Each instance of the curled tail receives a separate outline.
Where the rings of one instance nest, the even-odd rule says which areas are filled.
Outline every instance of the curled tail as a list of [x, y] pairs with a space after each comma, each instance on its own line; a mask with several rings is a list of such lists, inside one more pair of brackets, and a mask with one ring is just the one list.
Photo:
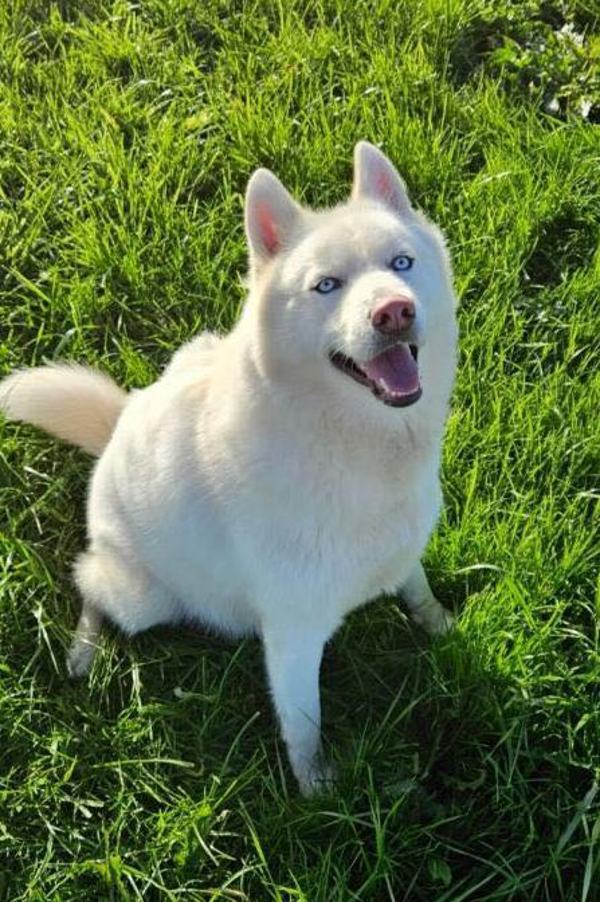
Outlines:
[[55, 436], [80, 447], [92, 455], [99, 456], [109, 441], [118, 419], [127, 401], [127, 394], [103, 373], [75, 364], [52, 364], [44, 366], [16, 371], [0, 383], [0, 409], [8, 419], [25, 421], [43, 429]]

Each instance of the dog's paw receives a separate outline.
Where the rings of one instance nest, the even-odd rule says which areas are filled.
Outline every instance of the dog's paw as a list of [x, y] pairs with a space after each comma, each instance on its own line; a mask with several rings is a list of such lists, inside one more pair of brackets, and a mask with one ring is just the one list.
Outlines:
[[453, 627], [455, 623], [455, 617], [445, 608], [440, 603], [435, 602], [412, 613], [414, 621], [426, 631], [431, 637], [438, 637], [447, 634]]
[[320, 761], [318, 761], [305, 768], [302, 772], [296, 774], [301, 794], [306, 798], [329, 794], [335, 789], [336, 783], [336, 777], [335, 768], [331, 764]]
[[89, 674], [94, 658], [96, 650], [95, 646], [87, 642], [75, 640], [69, 650], [67, 657], [67, 669], [69, 677], [74, 680], [83, 678]]

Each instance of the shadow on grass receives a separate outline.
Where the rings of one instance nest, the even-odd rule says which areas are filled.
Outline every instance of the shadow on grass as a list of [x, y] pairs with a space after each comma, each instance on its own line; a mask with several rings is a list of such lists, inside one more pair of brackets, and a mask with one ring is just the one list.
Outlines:
[[[143, 869], [160, 860], [164, 885], [175, 887], [197, 878], [207, 865], [213, 882], [221, 870], [207, 861], [203, 844], [215, 841], [236, 862], [248, 856], [250, 836], [261, 842], [273, 885], [288, 886], [290, 872], [322, 874], [323, 900], [335, 885], [362, 898], [378, 898], [387, 882], [395, 894], [412, 885], [410, 899], [445, 899], [484, 880], [488, 898], [510, 898], [510, 892], [540, 891], [552, 869], [547, 847], [555, 847], [565, 826], [560, 814], [589, 789], [590, 771], [572, 764], [560, 736], [543, 732], [543, 708], [519, 692], [518, 683], [489, 663], [482, 651], [484, 637], [456, 631], [433, 643], [411, 624], [393, 599], [383, 599], [353, 614], [326, 650], [321, 676], [326, 744], [339, 772], [339, 786], [331, 796], [307, 800], [299, 798], [278, 737], [257, 640], [233, 645], [194, 629], [159, 628], [129, 642], [109, 628], [90, 685], [69, 683], [64, 672], [57, 673], [48, 654], [40, 655], [31, 674], [36, 704], [27, 727], [28, 752], [15, 764], [10, 781], [30, 779], [31, 756], [48, 768], [52, 734], [60, 735], [61, 771], [70, 762], [67, 781], [56, 785], [76, 801], [73, 817], [93, 859], [100, 853], [97, 818], [120, 849], [140, 848], [135, 867]], [[52, 816], [52, 793], [35, 815], [27, 804], [13, 820], [14, 835], [30, 835], [32, 820]], [[94, 869], [77, 877], [77, 886], [118, 887], [120, 876], [108, 872], [101, 878]], [[247, 890], [264, 893], [264, 874], [249, 879]], [[79, 816], [77, 798], [86, 810], [99, 814]], [[461, 580], [448, 595], [461, 595]], [[135, 803], [136, 819], [126, 816]]]

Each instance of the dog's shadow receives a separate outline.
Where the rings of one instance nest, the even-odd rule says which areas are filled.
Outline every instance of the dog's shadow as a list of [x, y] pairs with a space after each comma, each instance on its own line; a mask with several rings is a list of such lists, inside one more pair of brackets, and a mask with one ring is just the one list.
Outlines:
[[[398, 599], [383, 598], [352, 614], [326, 648], [320, 675], [325, 747], [337, 765], [340, 792], [355, 792], [357, 786], [372, 782], [382, 794], [411, 792], [420, 805], [434, 805], [447, 788], [475, 786], [483, 777], [481, 757], [464, 753], [475, 741], [483, 750], [490, 741], [489, 713], [499, 689], [500, 676], [479, 660], [475, 644], [457, 627], [446, 637], [433, 641], [413, 625]], [[272, 708], [259, 640], [232, 643], [190, 626], [153, 629], [129, 642], [109, 627], [88, 686], [73, 686], [80, 706], [96, 708], [114, 726], [113, 757], [138, 751], [143, 756], [187, 763], [203, 784], [207, 779], [252, 781], [252, 775], [269, 773], [279, 784], [294, 787]], [[463, 586], [444, 586], [444, 597], [461, 597]]]

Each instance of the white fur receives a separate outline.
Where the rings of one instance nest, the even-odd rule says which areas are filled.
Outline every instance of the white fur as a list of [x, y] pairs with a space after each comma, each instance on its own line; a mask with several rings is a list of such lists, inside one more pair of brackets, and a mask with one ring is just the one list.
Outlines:
[[109, 440], [119, 416], [127, 401], [127, 395], [109, 377], [104, 374], [76, 364], [51, 364], [43, 367], [16, 371], [0, 383], [0, 408], [9, 419], [26, 421], [43, 429], [59, 438], [78, 445], [92, 455], [99, 455], [104, 449]]
[[[89, 547], [76, 564], [76, 578], [84, 599], [84, 613], [70, 663], [75, 674], [89, 665], [101, 611], [130, 635], [164, 621], [191, 620], [234, 636], [257, 632], [263, 639], [270, 684], [293, 770], [304, 792], [311, 792], [330, 776], [320, 757], [319, 669], [323, 647], [349, 611], [381, 593], [402, 590], [416, 620], [436, 634], [448, 628], [451, 620], [431, 594], [420, 560], [442, 503], [438, 478], [441, 440], [455, 368], [456, 328], [450, 266], [441, 233], [410, 207], [405, 188], [388, 159], [363, 141], [356, 148], [353, 199], [336, 209], [316, 213], [299, 207], [272, 174], [260, 169], [249, 182], [245, 219], [250, 251], [250, 293], [241, 319], [226, 338], [203, 335], [178, 351], [161, 379], [147, 389], [131, 394], [120, 417], [121, 395], [113, 394], [114, 431], [93, 473], [88, 506]], [[377, 339], [368, 317], [376, 304], [399, 293], [414, 300], [423, 396], [409, 408], [388, 407], [330, 363], [328, 352], [335, 348], [361, 362], [377, 353]], [[345, 280], [342, 288], [323, 296], [313, 289], [318, 279], [332, 275]], [[75, 428], [51, 430], [95, 450], [85, 418], [79, 440]], [[412, 255], [416, 262], [409, 272], [391, 271], [389, 261], [400, 252]], [[81, 378], [82, 403], [97, 403], [88, 376]], [[28, 407], [15, 407], [8, 412], [29, 420]]]

